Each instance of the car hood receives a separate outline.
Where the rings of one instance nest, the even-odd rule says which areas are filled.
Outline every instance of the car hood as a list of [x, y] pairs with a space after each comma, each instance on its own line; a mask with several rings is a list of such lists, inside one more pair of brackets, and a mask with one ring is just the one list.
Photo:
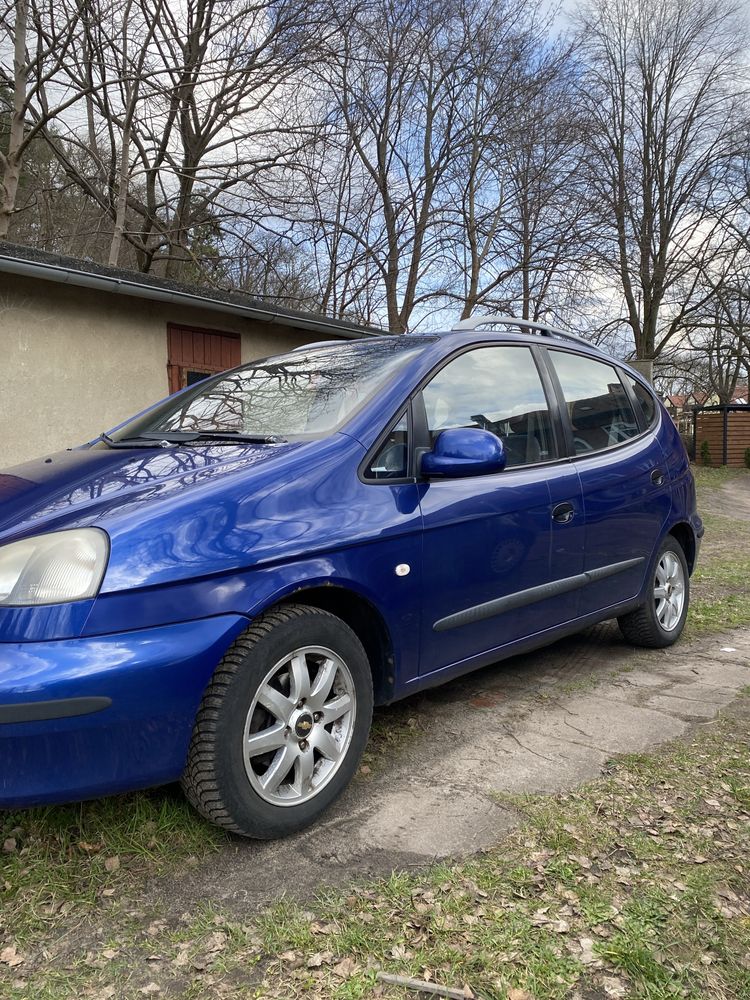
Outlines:
[[153, 507], [177, 495], [183, 497], [210, 484], [218, 486], [221, 480], [255, 474], [273, 468], [276, 473], [298, 450], [315, 448], [319, 441], [275, 444], [251, 444], [119, 449], [85, 448], [62, 452], [8, 469], [0, 472], [0, 541], [68, 527], [97, 524], [106, 528], [113, 519], [146, 503]]

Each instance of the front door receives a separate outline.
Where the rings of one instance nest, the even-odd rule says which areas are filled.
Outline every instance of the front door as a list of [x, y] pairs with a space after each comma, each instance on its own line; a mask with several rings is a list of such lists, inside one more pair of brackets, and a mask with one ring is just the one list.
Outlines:
[[[430, 446], [444, 428], [479, 426], [500, 436], [508, 457], [503, 473], [456, 479], [433, 479], [420, 487], [424, 532], [421, 674], [430, 673], [566, 621], [572, 616], [570, 593], [552, 593], [548, 584], [581, 571], [583, 519], [578, 477], [567, 468], [562, 476], [555, 475], [558, 446], [543, 385], [532, 351], [527, 346], [489, 345], [470, 349], [448, 362], [421, 391]], [[568, 504], [573, 517], [555, 521], [552, 509]]]

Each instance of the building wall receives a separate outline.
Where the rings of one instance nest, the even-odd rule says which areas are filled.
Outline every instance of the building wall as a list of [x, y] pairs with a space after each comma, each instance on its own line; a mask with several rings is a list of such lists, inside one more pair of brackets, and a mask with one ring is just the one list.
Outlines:
[[167, 326], [168, 322], [241, 334], [243, 362], [286, 350], [323, 337], [275, 324], [265, 324], [209, 310], [173, 306], [40, 280], [0, 277], [0, 469], [55, 451], [81, 444], [168, 394], [167, 355]]

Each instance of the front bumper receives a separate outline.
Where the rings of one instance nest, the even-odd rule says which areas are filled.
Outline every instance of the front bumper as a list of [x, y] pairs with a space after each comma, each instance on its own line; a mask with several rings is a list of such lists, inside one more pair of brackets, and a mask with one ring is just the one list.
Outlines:
[[45, 642], [0, 643], [0, 807], [5, 808], [84, 799], [172, 781], [182, 773], [197, 709], [213, 670], [234, 638], [247, 626], [247, 619], [237, 615], [223, 616], [111, 635]]

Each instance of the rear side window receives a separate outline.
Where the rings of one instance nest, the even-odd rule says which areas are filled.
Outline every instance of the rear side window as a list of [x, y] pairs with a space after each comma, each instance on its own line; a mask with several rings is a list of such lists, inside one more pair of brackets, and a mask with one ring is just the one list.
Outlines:
[[637, 420], [624, 387], [615, 368], [605, 363], [586, 357], [554, 350], [549, 353], [561, 385], [573, 431], [575, 453], [580, 455], [605, 449], [637, 435], [639, 431]]
[[647, 427], [654, 423], [657, 411], [655, 401], [650, 392], [639, 382], [627, 373], [623, 372], [623, 376], [626, 381], [631, 387], [637, 399], [643, 413]]
[[551, 421], [544, 389], [533, 356], [528, 348], [499, 346], [474, 349], [460, 355], [441, 369], [423, 391], [423, 395], [430, 437], [433, 444], [441, 431], [450, 428], [478, 428], [488, 430], [498, 436], [503, 442], [507, 458], [507, 467], [535, 464], [555, 457]]

